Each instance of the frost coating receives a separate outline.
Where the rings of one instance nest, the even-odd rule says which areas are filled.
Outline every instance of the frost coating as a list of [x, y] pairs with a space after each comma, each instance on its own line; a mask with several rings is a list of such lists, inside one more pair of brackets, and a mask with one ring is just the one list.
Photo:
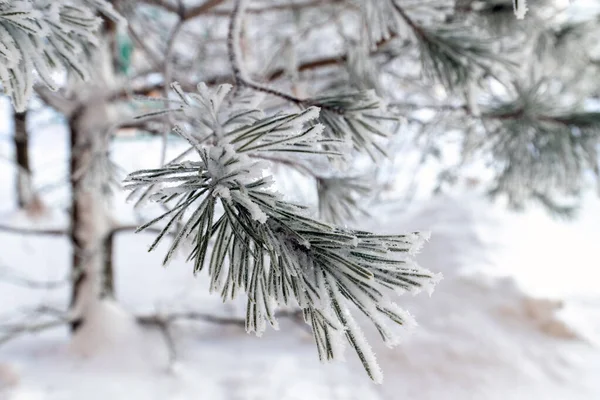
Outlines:
[[[184, 93], [178, 85], [172, 85], [180, 100], [178, 113], [188, 123], [177, 125], [175, 131], [185, 138], [196, 151], [201, 161], [180, 161], [157, 169], [137, 171], [127, 178], [127, 189], [158, 192], [155, 199], [168, 206], [169, 211], [142, 226], [140, 230], [164, 220], [165, 224], [150, 249], [154, 249], [168, 232], [175, 237], [163, 262], [168, 262], [181, 242], [192, 243], [188, 259], [194, 263], [194, 273], [207, 268], [210, 281], [210, 291], [220, 293], [224, 301], [235, 298], [238, 293], [247, 294], [246, 330], [261, 335], [268, 325], [278, 329], [276, 310], [283, 306], [300, 307], [306, 324], [311, 325], [320, 361], [339, 359], [343, 354], [341, 336], [345, 337], [373, 381], [381, 383], [382, 373], [353, 313], [359, 312], [374, 325], [388, 347], [400, 343], [399, 330], [414, 324], [411, 317], [391, 301], [396, 291], [412, 292], [430, 291], [440, 277], [415, 264], [413, 257], [429, 234], [381, 235], [334, 226], [312, 218], [306, 207], [287, 202], [269, 187], [273, 177], [265, 176], [266, 164], [257, 161], [263, 152], [287, 154], [297, 152], [329, 157], [337, 155], [330, 147], [336, 140], [322, 138], [324, 126], [314, 122], [325, 113], [331, 124], [346, 118], [343, 123], [366, 136], [374, 127], [366, 124], [369, 110], [377, 112], [381, 105], [372, 92], [362, 92], [347, 96], [322, 97], [317, 103], [324, 107], [309, 106], [295, 113], [266, 116], [259, 110], [249, 108], [250, 102], [245, 100], [236, 105], [236, 95], [228, 97], [231, 87], [227, 85], [212, 89], [200, 84], [197, 93]], [[201, 125], [211, 134], [203, 137], [188, 127]], [[366, 103], [359, 111], [351, 106], [355, 100]], [[224, 104], [235, 111], [225, 113]]]
[[412, 240], [413, 244], [409, 251], [409, 254], [414, 256], [415, 255], [419, 253], [425, 243], [429, 241], [431, 236], [431, 232], [427, 231], [422, 231], [424, 232], [413, 233], [412, 236]]
[[513, 2], [514, 12], [517, 19], [524, 19], [526, 14], [528, 10], [526, 0], [513, 0]]
[[51, 1], [14, 0], [9, 2], [0, 2], [0, 81], [6, 94], [11, 98], [16, 110], [20, 112], [24, 111], [32, 92], [35, 71], [41, 81], [52, 90], [56, 90], [57, 86], [52, 74], [62, 69], [75, 74], [83, 79], [87, 79], [89, 63], [85, 51], [98, 45], [97, 33], [102, 19], [94, 15], [97, 9], [110, 17], [118, 18], [111, 5], [103, 0]]

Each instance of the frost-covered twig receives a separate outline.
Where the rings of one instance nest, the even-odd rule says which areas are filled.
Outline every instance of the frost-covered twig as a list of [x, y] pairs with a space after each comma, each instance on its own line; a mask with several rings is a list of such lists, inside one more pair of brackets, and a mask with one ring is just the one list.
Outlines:
[[244, 69], [241, 55], [240, 44], [241, 23], [244, 16], [247, 0], [236, 0], [231, 15], [227, 39], [229, 60], [233, 73], [235, 82], [237, 87], [246, 87], [281, 98], [289, 102], [302, 107], [308, 104], [307, 101], [258, 83], [252, 81]]
[[205, 14], [217, 6], [224, 2], [224, 0], [207, 0], [200, 4], [196, 6], [186, 8], [182, 8], [180, 5], [178, 6], [173, 5], [171, 2], [164, 0], [141, 0], [141, 2], [147, 3], [161, 8], [172, 13], [178, 14], [182, 20], [190, 20]]
[[478, 71], [494, 76], [490, 64], [506, 65], [507, 61], [502, 57], [494, 53], [491, 47], [491, 41], [474, 34], [463, 26], [444, 25], [437, 27], [429, 27], [418, 22], [409, 15], [403, 7], [399, 5], [397, 0], [385, 0], [381, 2], [390, 4], [404, 23], [411, 29], [419, 45], [422, 68], [425, 74], [440, 81], [448, 90], [468, 84], [475, 78]]
[[28, 228], [16, 227], [4, 225], [0, 225], [0, 232], [4, 232], [8, 233], [21, 235], [40, 236], [62, 236], [68, 233], [65, 229], [48, 229]]
[[[27, 228], [3, 225], [0, 225], [0, 232], [18, 235], [33, 236], [64, 236], [69, 234], [69, 231], [65, 229], [54, 229], [32, 228]], [[113, 233], [117, 233], [131, 231], [131, 232], [136, 231], [137, 227], [136, 225], [124, 225], [122, 226], [118, 226], [108, 231], [107, 235]], [[158, 233], [161, 230], [150, 228], [148, 232]]]
[[43, 281], [37, 280], [21, 275], [15, 270], [4, 266], [0, 266], [0, 281], [9, 283], [31, 289], [40, 289], [49, 290], [58, 289], [66, 286], [72, 281], [73, 277], [69, 276], [68, 278], [55, 281]]
[[[158, 314], [137, 316], [136, 319], [141, 325], [168, 324], [180, 321], [190, 321], [205, 322], [218, 325], [230, 325], [244, 328], [246, 322], [244, 318], [230, 317], [221, 316], [213, 314], [197, 312], [190, 311], [192, 312], [169, 313], [162, 315]], [[301, 317], [302, 313], [299, 309], [298, 311], [280, 311], [275, 314], [279, 318], [288, 318], [292, 319]]]
[[176, 362], [177, 358], [177, 353], [175, 341], [171, 332], [170, 322], [173, 321], [168, 318], [164, 318], [163, 316], [155, 315], [149, 316], [137, 316], [136, 320], [140, 325], [145, 326], [156, 326], [159, 330], [164, 338], [165, 342], [168, 352], [168, 356], [169, 368]]
[[[173, 324], [179, 322], [201, 322], [219, 325], [234, 326], [244, 329], [245, 325], [245, 321], [243, 318], [227, 317], [207, 313], [195, 312], [182, 312], [180, 313], [168, 313], [164, 315], [159, 314], [147, 315], [141, 315], [136, 317], [136, 321], [143, 326], [156, 326], [160, 331], [164, 338], [168, 350], [169, 358], [169, 364], [171, 365], [177, 361], [177, 354], [176, 343], [171, 330]], [[301, 311], [285, 311], [277, 313], [278, 318], [289, 318], [296, 322], [302, 315]]]
[[[172, 66], [171, 61], [176, 38], [184, 26], [185, 20], [180, 18], [172, 30], [167, 40], [164, 63], [163, 74], [165, 82], [170, 82], [172, 79]], [[167, 148], [168, 144], [168, 136], [173, 127], [173, 120], [170, 114], [166, 114], [165, 118], [167, 122], [167, 126], [163, 132], [160, 159], [160, 166], [164, 165], [166, 161]], [[169, 90], [168, 86], [165, 86], [162, 93], [167, 100], [169, 95]], [[179, 7], [183, 8], [182, 0], [179, 0]], [[165, 107], [169, 106], [168, 101], [165, 99]]]
[[[193, 322], [201, 322], [219, 325], [229, 325], [244, 328], [245, 322], [244, 318], [226, 317], [208, 313], [192, 312], [177, 312], [164, 314], [142, 315], [136, 316], [135, 319], [141, 326], [155, 326], [159, 328], [165, 339], [169, 352], [169, 359], [171, 363], [175, 361], [177, 355], [175, 341], [170, 331], [171, 325], [175, 323], [184, 321]], [[15, 323], [0, 324], [0, 346], [27, 334], [34, 334], [67, 325], [77, 321], [77, 317], [71, 315], [67, 312], [45, 306], [40, 306], [29, 313], [38, 316], [50, 316], [51, 319], [44, 321], [27, 321]], [[276, 314], [280, 318], [289, 318], [296, 321], [301, 315], [301, 311], [284, 311]]]
[[[281, 12], [299, 12], [329, 5], [342, 5], [348, 7], [354, 7], [354, 4], [350, 3], [346, 0], [314, 0], [310, 1], [282, 3], [269, 5], [248, 7], [246, 11], [247, 14], [261, 14]], [[227, 9], [223, 7], [214, 9], [208, 12], [211, 16], [230, 17], [231, 15], [231, 9]]]
[[275, 96], [279, 97], [302, 108], [318, 107], [320, 111], [320, 119], [326, 127], [326, 136], [349, 144], [359, 150], [365, 152], [374, 160], [382, 155], [386, 155], [385, 151], [374, 136], [387, 137], [386, 133], [380, 128], [383, 121], [396, 119], [385, 115], [383, 102], [377, 96], [373, 90], [358, 91], [321, 96], [313, 98], [302, 99], [260, 84], [253, 82], [244, 70], [239, 47], [240, 35], [240, 26], [245, 10], [245, 0], [238, 0], [233, 8], [228, 34], [228, 46], [229, 58], [237, 87], [244, 87]]
[[63, 68], [78, 75], [85, 80], [88, 76], [88, 61], [85, 53], [98, 44], [97, 34], [102, 20], [94, 15], [96, 8], [114, 17], [118, 17], [110, 4], [103, 0], [88, 1], [75, 7], [67, 2], [36, 2], [29, 0], [15, 0], [10, 2], [0, 1], [0, 80], [3, 85], [3, 90], [12, 100], [17, 111], [24, 111], [33, 90], [34, 72], [45, 85], [54, 90], [58, 88], [53, 73], [58, 69]]
[[62, 315], [54, 315], [53, 319], [40, 322], [34, 321], [0, 325], [0, 345], [4, 345], [8, 342], [16, 339], [27, 334], [33, 334], [40, 333], [44, 331], [68, 325], [76, 320], [76, 318], [63, 313]]
[[128, 32], [131, 37], [138, 45], [143, 52], [148, 58], [153, 65], [153, 69], [157, 71], [161, 70], [163, 68], [164, 61], [160, 59], [159, 55], [155, 54], [154, 50], [149, 46], [133, 25], [129, 24], [128, 27]]

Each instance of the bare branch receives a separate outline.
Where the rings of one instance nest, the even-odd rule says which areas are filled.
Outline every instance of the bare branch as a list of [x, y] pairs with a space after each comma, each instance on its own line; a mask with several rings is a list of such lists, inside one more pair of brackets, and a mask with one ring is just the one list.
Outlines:
[[162, 8], [169, 12], [174, 13], [180, 16], [182, 20], [189, 20], [200, 16], [205, 14], [212, 9], [220, 4], [224, 2], [224, 0], [206, 0], [203, 4], [187, 9], [186, 9], [180, 5], [175, 5], [170, 2], [166, 0], [141, 0], [142, 2]]
[[[64, 236], [69, 234], [68, 230], [62, 229], [45, 229], [25, 228], [8, 226], [4, 225], [0, 225], [0, 232], [3, 232], [11, 234], [33, 236]], [[137, 230], [137, 225], [122, 225], [124, 226], [119, 226], [113, 229], [107, 233], [107, 236], [113, 234], [124, 232]], [[154, 228], [148, 228], [144, 230], [147, 232], [158, 233], [162, 230]]]
[[146, 42], [143, 38], [140, 37], [138, 33], [131, 24], [128, 24], [128, 32], [135, 42], [139, 45], [141, 49], [146, 55], [154, 66], [154, 69], [158, 70], [162, 69], [163, 62], [159, 58], [159, 57], [153, 50]]
[[[171, 60], [175, 42], [178, 35], [183, 28], [185, 20], [180, 17], [177, 23], [169, 35], [166, 46], [163, 74], [165, 84], [163, 90], [163, 95], [165, 99], [165, 108], [169, 107], [168, 99], [169, 93], [169, 86], [172, 80], [172, 69]], [[163, 132], [160, 159], [160, 166], [164, 165], [166, 161], [168, 138], [169, 134], [173, 127], [173, 118], [171, 113], [166, 113], [165, 118], [168, 125], [167, 127]], [[183, 9], [183, 0], [179, 0], [179, 9]]]
[[[136, 319], [141, 325], [153, 325], [168, 324], [183, 320], [200, 322], [204, 322], [221, 325], [229, 325], [241, 327], [245, 327], [245, 319], [242, 318], [218, 316], [213, 314], [196, 312], [185, 312], [181, 313], [176, 313], [168, 314], [163, 316], [157, 315], [138, 316]], [[276, 318], [290, 318], [292, 319], [302, 315], [302, 311], [281, 311], [276, 313]]]
[[239, 59], [239, 37], [237, 37], [240, 31], [240, 25], [245, 13], [244, 0], [236, 0], [231, 16], [228, 33], [228, 39], [227, 41], [229, 58], [235, 81], [237, 87], [245, 87], [281, 98], [289, 102], [301, 107], [305, 105], [307, 101], [271, 88], [257, 83], [253, 82], [243, 74], [243, 70], [241, 66], [242, 60]]
[[[248, 8], [246, 12], [249, 14], [262, 14], [272, 12], [297, 12], [313, 8], [321, 7], [325, 5], [345, 4], [349, 5], [346, 0], [314, 0], [301, 3], [293, 2], [293, 1], [286, 4], [278, 4], [270, 6]], [[231, 10], [221, 9], [210, 11], [210, 15], [227, 17], [231, 15]]]
[[177, 352], [174, 340], [170, 330], [170, 323], [162, 318], [160, 318], [157, 316], [141, 316], [136, 318], [137, 322], [143, 326], [156, 326], [160, 331], [165, 341], [166, 346], [168, 351], [169, 361], [169, 366], [172, 366], [175, 362], [177, 358]]
[[207, 0], [206, 2], [198, 6], [189, 9], [184, 11], [182, 19], [186, 20], [190, 19], [195, 18], [206, 13], [215, 7], [224, 2], [224, 0]]
[[41, 281], [32, 279], [28, 277], [22, 275], [18, 273], [14, 270], [5, 266], [0, 266], [0, 279], [1, 281], [31, 289], [38, 289], [51, 290], [60, 288], [65, 286], [71, 281], [71, 277], [70, 277], [56, 281]]
[[36, 85], [34, 89], [39, 98], [47, 105], [62, 114], [66, 116], [70, 115], [73, 111], [75, 107], [72, 101], [63, 96], [60, 92], [54, 92], [42, 85]]
[[[270, 6], [258, 7], [253, 7], [246, 10], [250, 14], [262, 14], [272, 12], [296, 12], [327, 5], [343, 4], [350, 5], [344, 0], [314, 0], [301, 3], [293, 2], [293, 1], [286, 4], [278, 4]], [[208, 2], [196, 7], [192, 8], [184, 12], [186, 19], [194, 18], [204, 14], [208, 14], [212, 16], [229, 17], [231, 14], [231, 9], [216, 9], [215, 5], [209, 6]], [[143, 2], [160, 7], [172, 13], [179, 13], [178, 7], [171, 3], [165, 0], [140, 0]], [[223, 1], [217, 2], [222, 3]]]
[[74, 321], [76, 318], [68, 317], [64, 317], [53, 320], [36, 323], [29, 323], [13, 324], [2, 326], [0, 326], [0, 332], [5, 332], [0, 334], [0, 346], [8, 342], [26, 334], [33, 334], [42, 332], [51, 329], [66, 325]]
[[68, 233], [65, 229], [35, 229], [29, 228], [13, 227], [4, 225], [0, 225], [0, 232], [4, 232], [12, 234], [24, 235], [31, 236], [62, 236]]
[[431, 109], [437, 111], [468, 111], [468, 106], [465, 104], [461, 105], [441, 104], [422, 104], [414, 103], [398, 102], [393, 103], [389, 103], [389, 107], [399, 108], [413, 110]]

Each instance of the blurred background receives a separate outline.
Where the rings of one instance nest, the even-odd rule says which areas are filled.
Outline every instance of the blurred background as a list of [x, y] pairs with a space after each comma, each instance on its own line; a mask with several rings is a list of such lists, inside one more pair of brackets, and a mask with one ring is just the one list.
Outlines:
[[[127, 23], [118, 20], [101, 1], [80, 1], [75, 7], [91, 7], [102, 20], [98, 44], [82, 46], [80, 58], [89, 70], [87, 81], [64, 71], [55, 73], [57, 92], [37, 83], [24, 112], [16, 112], [9, 96], [0, 97], [0, 399], [215, 399], [282, 400], [303, 399], [600, 399], [600, 255], [599, 149], [600, 145], [600, 2], [596, 0], [529, 0], [526, 19], [516, 19], [511, 0], [394, 1], [296, 0], [250, 1], [242, 20], [239, 45], [245, 73], [257, 82], [300, 99], [352, 90], [370, 90], [387, 103], [386, 138], [348, 139], [355, 150], [342, 167], [334, 170], [314, 159], [266, 156], [277, 189], [286, 199], [310, 206], [316, 216], [341, 225], [381, 233], [431, 231], [431, 238], [416, 257], [420, 265], [445, 277], [431, 294], [398, 296], [397, 304], [414, 316], [419, 326], [404, 330], [400, 346], [386, 348], [375, 329], [365, 324], [365, 334], [376, 353], [385, 378], [382, 384], [372, 384], [354, 353], [348, 350], [346, 360], [320, 364], [310, 328], [295, 310], [280, 315], [280, 327], [259, 337], [245, 332], [245, 300], [223, 303], [218, 293], [210, 293], [206, 272], [195, 275], [184, 251], [165, 267], [161, 266], [171, 238], [148, 253], [157, 232], [134, 233], [137, 227], [164, 212], [158, 204], [133, 202], [120, 184], [129, 172], [156, 167], [189, 153], [189, 143], [172, 133], [173, 117], [135, 118], [148, 110], [148, 97], [161, 107], [172, 94], [165, 82], [178, 81], [186, 91], [194, 91], [197, 83], [233, 83], [228, 48], [228, 31], [235, 0], [147, 0], [110, 2]], [[84, 320], [74, 313], [81, 298], [89, 296], [81, 270], [94, 258], [100, 283], [93, 293], [103, 300], [86, 308]], [[289, 107], [284, 97], [266, 95], [260, 106], [268, 115]]]

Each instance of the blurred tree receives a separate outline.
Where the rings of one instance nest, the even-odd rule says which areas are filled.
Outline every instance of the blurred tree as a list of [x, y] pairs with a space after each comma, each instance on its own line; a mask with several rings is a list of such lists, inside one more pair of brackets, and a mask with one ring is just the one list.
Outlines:
[[[207, 266], [212, 288], [227, 299], [242, 291], [248, 295], [247, 330], [262, 333], [267, 323], [276, 326], [276, 306], [297, 305], [312, 328], [320, 358], [333, 359], [340, 350], [338, 336], [345, 335], [373, 380], [381, 379], [375, 360], [348, 308], [356, 308], [372, 321], [386, 343], [396, 344], [396, 337], [384, 319], [403, 325], [411, 319], [392, 302], [391, 291], [418, 291], [431, 287], [439, 277], [415, 265], [411, 257], [424, 238], [419, 234], [383, 236], [336, 226], [370, 210], [365, 201], [377, 186], [363, 169], [376, 170], [397, 136], [415, 129], [427, 144], [422, 157], [442, 155], [445, 136], [458, 133], [462, 144], [457, 163], [439, 174], [441, 183], [451, 184], [470, 163], [485, 167], [491, 177], [483, 183], [491, 196], [503, 196], [516, 209], [536, 201], [555, 214], [569, 215], [593, 178], [599, 180], [598, 153], [600, 114], [585, 104], [595, 94], [597, 14], [575, 19], [563, 0], [479, 0], [363, 0], [281, 1], [208, 0], [197, 2], [162, 0], [117, 1], [69, 0], [59, 3], [40, 0], [0, 1], [0, 78], [18, 110], [24, 111], [33, 87], [33, 71], [53, 92], [40, 85], [34, 88], [42, 100], [66, 116], [71, 130], [71, 155], [73, 269], [79, 273], [73, 296], [73, 313], [85, 324], [86, 309], [112, 289], [111, 251], [114, 232], [107, 203], [115, 169], [109, 158], [108, 143], [118, 129], [124, 127], [163, 133], [164, 144], [159, 167], [130, 173], [125, 184], [141, 205], [145, 199], [160, 204], [166, 211], [139, 228], [160, 225], [152, 250], [167, 234], [174, 237], [164, 261], [168, 262], [178, 248], [187, 248], [196, 273]], [[291, 204], [270, 188], [269, 166], [262, 160], [296, 169], [314, 182], [322, 221], [312, 217], [309, 208]], [[167, 137], [173, 133], [188, 141], [190, 149], [174, 160], [166, 160]], [[51, 71], [63, 65], [68, 79], [55, 85]], [[152, 96], [159, 90], [164, 98], [132, 101], [132, 96]], [[116, 25], [125, 19], [128, 41]], [[100, 29], [102, 19], [94, 15], [105, 15], [105, 29]]]

